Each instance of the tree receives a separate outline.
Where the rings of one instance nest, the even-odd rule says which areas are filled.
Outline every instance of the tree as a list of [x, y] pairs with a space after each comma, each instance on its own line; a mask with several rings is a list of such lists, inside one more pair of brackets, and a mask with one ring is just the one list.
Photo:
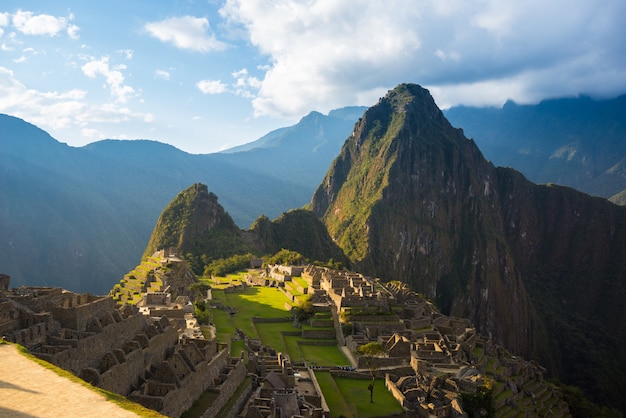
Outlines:
[[302, 324], [309, 320], [314, 314], [314, 309], [312, 301], [312, 295], [309, 295], [295, 307], [292, 309], [292, 313], [298, 323], [298, 324]]
[[364, 357], [369, 369], [372, 378], [371, 382], [368, 387], [368, 389], [370, 392], [370, 402], [373, 403], [373, 397], [374, 387], [376, 375], [377, 366], [374, 360], [375, 357], [380, 357], [386, 354], [386, 350], [381, 343], [377, 342], [371, 342], [360, 346], [357, 350], [358, 354]]

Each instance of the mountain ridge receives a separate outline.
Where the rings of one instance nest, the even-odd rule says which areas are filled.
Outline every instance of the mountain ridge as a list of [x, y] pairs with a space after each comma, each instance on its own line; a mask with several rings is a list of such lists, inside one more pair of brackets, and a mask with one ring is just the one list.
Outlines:
[[610, 198], [626, 189], [626, 173], [616, 170], [614, 166], [624, 166], [626, 149], [626, 94], [612, 99], [595, 100], [588, 96], [544, 100], [535, 105], [520, 105], [510, 101], [500, 108], [493, 107], [479, 108], [460, 106], [443, 111], [454, 126], [462, 127], [467, 135], [474, 138], [487, 158], [493, 161], [495, 165], [513, 167], [536, 183], [556, 183], [572, 187], [590, 194]]

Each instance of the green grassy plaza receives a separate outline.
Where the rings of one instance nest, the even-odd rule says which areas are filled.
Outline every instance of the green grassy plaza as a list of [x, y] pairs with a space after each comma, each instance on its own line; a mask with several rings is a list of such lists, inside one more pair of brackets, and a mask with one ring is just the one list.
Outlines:
[[[297, 304], [300, 296], [291, 291], [296, 298], [296, 302], [292, 302], [280, 289], [272, 287], [250, 287], [227, 293], [224, 289], [231, 285], [238, 285], [244, 278], [240, 275], [230, 275], [225, 278], [213, 278], [210, 283], [212, 288], [211, 319], [216, 328], [216, 335], [219, 342], [231, 342], [231, 355], [238, 358], [245, 346], [237, 335], [236, 329], [240, 329], [251, 338], [259, 339], [262, 343], [288, 355], [293, 363], [305, 363], [314, 366], [349, 366], [350, 362], [336, 344], [335, 340], [303, 338], [300, 334], [302, 330], [294, 326], [288, 308]], [[377, 380], [374, 391], [374, 403], [370, 403], [369, 380], [353, 379], [340, 377], [334, 378], [327, 372], [315, 372], [333, 416], [353, 416], [368, 417], [383, 416], [404, 411], [401, 406], [386, 389], [382, 380]], [[290, 318], [288, 322], [254, 322], [254, 318]], [[302, 279], [296, 278], [294, 282], [303, 287]], [[331, 318], [329, 314], [320, 314], [316, 316]], [[316, 344], [329, 344], [334, 341], [334, 345], [313, 345]], [[302, 327], [310, 330], [309, 324]], [[227, 310], [215, 306], [227, 307]], [[294, 288], [288, 285], [288, 290]]]
[[385, 387], [384, 381], [380, 380], [376, 380], [374, 391], [374, 402], [370, 403], [370, 394], [368, 387], [370, 380], [353, 379], [341, 377], [334, 377], [328, 372], [316, 371], [315, 374], [330, 410], [333, 416], [338, 416], [351, 417], [355, 416], [362, 417], [375, 417], [388, 416], [397, 413], [402, 413], [403, 409], [400, 405]]

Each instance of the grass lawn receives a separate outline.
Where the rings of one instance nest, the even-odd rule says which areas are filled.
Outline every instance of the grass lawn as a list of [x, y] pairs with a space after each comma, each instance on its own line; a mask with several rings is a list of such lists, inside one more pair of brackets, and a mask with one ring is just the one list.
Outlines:
[[235, 329], [240, 329], [252, 338], [260, 338], [252, 321], [252, 317], [277, 318], [290, 316], [290, 313], [285, 310], [285, 302], [289, 301], [285, 295], [276, 288], [254, 287], [248, 287], [244, 292], [227, 293], [219, 289], [214, 289], [212, 292], [214, 300], [234, 309], [236, 313], [234, 315], [230, 315], [220, 309], [212, 309], [213, 320], [217, 328], [218, 337], [223, 337], [225, 334], [230, 335], [234, 334]]
[[339, 417], [343, 416], [348, 417], [355, 416], [357, 412], [352, 410], [344, 398], [334, 379], [329, 372], [315, 372], [315, 375], [331, 413], [331, 416], [335, 416]]
[[298, 331], [298, 329], [292, 326], [292, 322], [283, 322], [279, 323], [256, 323], [255, 326], [261, 341], [263, 345], [268, 345], [281, 352], [285, 353], [292, 354], [288, 349], [285, 343], [285, 340], [282, 334], [283, 331]]
[[337, 345], [329, 346], [321, 346], [299, 345], [303, 357], [309, 362], [316, 365], [329, 366], [350, 366], [351, 364], [349, 360], [344, 355]]
[[396, 413], [401, 413], [403, 410], [401, 406], [385, 388], [383, 380], [376, 380], [374, 391], [374, 403], [370, 403], [370, 393], [367, 388], [370, 382], [369, 380], [352, 379], [340, 377], [334, 378], [327, 372], [316, 372], [315, 374], [330, 409], [332, 416], [342, 416], [377, 417], [390, 415]]
[[[231, 315], [219, 308], [211, 308], [212, 320], [216, 327], [216, 335], [219, 342], [230, 342], [236, 335], [236, 329], [240, 329], [250, 337], [256, 339], [260, 339], [263, 345], [268, 345], [280, 352], [288, 354], [294, 363], [305, 360], [315, 365], [338, 366], [343, 366], [351, 364], [336, 345], [330, 346], [309, 346], [297, 344], [304, 339], [300, 336], [283, 336], [283, 331], [301, 331], [290, 322], [270, 323], [254, 323], [251, 317], [274, 318], [282, 318], [289, 317], [290, 313], [285, 310], [285, 303], [290, 300], [276, 287], [247, 287], [243, 292], [226, 293], [223, 289], [212, 288], [213, 301], [234, 309], [235, 314]], [[231, 355], [238, 357], [241, 352], [243, 343], [239, 341], [233, 341], [231, 348]]]

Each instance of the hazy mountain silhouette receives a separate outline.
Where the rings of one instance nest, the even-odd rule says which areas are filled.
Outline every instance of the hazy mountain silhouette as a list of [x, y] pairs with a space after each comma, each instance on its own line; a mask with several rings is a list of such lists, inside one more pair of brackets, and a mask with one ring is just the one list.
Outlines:
[[619, 203], [617, 195], [626, 189], [626, 94], [610, 100], [595, 100], [585, 97], [545, 100], [536, 105], [519, 105], [509, 100], [502, 108], [455, 107], [443, 112], [454, 126], [463, 128], [466, 135], [474, 139], [486, 157], [498, 166], [513, 167], [531, 180], [538, 183], [554, 183], [569, 186], [593, 195], [611, 198]]
[[39, 128], [15, 117], [0, 114], [0, 187], [2, 194], [0, 205], [0, 229], [4, 238], [0, 243], [0, 271], [12, 276], [12, 287], [26, 284], [59, 286], [73, 290], [106, 293], [116, 281], [139, 262], [158, 216], [166, 205], [182, 190], [194, 183], [204, 183], [220, 200], [239, 227], [248, 227], [260, 214], [275, 218], [285, 211], [305, 205], [352, 128], [359, 112], [355, 107], [331, 112], [327, 117], [314, 111], [297, 124], [268, 134], [274, 140], [251, 143], [248, 151], [199, 155], [189, 154], [169, 145], [153, 141], [104, 140], [78, 148], [61, 143]]

